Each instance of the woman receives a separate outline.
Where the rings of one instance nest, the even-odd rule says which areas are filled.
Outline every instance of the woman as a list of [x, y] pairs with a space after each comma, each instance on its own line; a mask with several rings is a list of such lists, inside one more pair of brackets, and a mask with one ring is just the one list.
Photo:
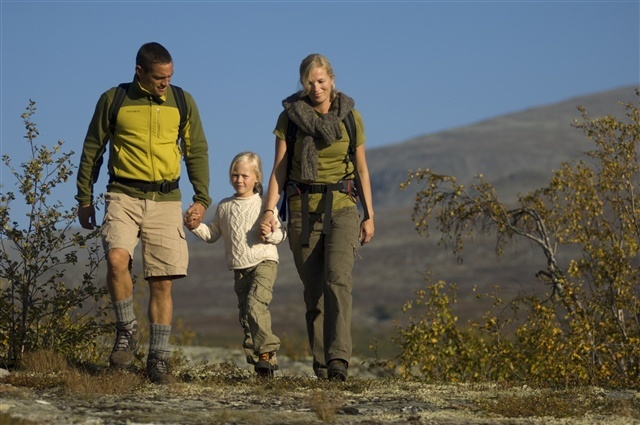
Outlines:
[[[300, 83], [303, 89], [283, 101], [284, 110], [279, 116], [274, 133], [276, 137], [276, 149], [273, 169], [270, 178], [261, 227], [264, 235], [270, 233], [277, 223], [274, 213], [281, 191], [285, 191], [290, 216], [288, 222], [289, 243], [299, 275], [303, 283], [307, 329], [313, 360], [313, 368], [318, 378], [345, 381], [352, 350], [351, 325], [352, 301], [352, 272], [358, 244], [365, 245], [374, 236], [374, 217], [369, 174], [365, 153], [365, 134], [361, 116], [354, 108], [354, 100], [335, 89], [333, 70], [328, 60], [320, 54], [310, 54], [300, 64]], [[349, 155], [350, 138], [343, 121], [351, 114], [355, 123], [355, 155]], [[365, 219], [360, 222], [356, 194], [365, 208]], [[288, 148], [287, 133], [291, 134], [290, 121], [296, 128]], [[356, 174], [359, 176], [359, 194], [354, 191]]]

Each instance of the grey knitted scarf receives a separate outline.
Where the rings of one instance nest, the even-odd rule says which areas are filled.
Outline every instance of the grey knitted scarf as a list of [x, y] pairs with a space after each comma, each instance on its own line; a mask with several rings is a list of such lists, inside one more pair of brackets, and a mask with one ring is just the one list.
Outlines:
[[338, 92], [327, 114], [319, 115], [308, 101], [306, 96], [301, 98], [299, 92], [288, 97], [282, 102], [289, 119], [293, 121], [305, 134], [302, 141], [301, 160], [301, 179], [308, 181], [317, 181], [318, 155], [318, 150], [330, 145], [336, 141], [342, 138], [340, 123], [353, 108], [355, 103], [353, 99], [342, 93]]

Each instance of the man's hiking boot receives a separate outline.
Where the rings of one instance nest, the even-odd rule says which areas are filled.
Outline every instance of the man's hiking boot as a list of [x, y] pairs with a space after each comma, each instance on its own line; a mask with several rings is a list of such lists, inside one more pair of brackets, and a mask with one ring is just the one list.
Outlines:
[[276, 351], [271, 351], [273, 352], [262, 353], [259, 355], [259, 359], [255, 366], [255, 370], [257, 374], [261, 377], [265, 377], [269, 378], [274, 376], [274, 373], [278, 368], [276, 356]]
[[114, 346], [109, 358], [109, 362], [111, 367], [124, 369], [128, 368], [132, 365], [135, 358], [135, 353], [138, 348], [138, 324], [135, 320], [127, 324], [117, 323], [116, 326], [116, 336]]
[[157, 384], [171, 384], [176, 382], [176, 379], [171, 375], [168, 364], [166, 359], [156, 357], [154, 354], [150, 353], [147, 359], [146, 370], [147, 376], [152, 383]]
[[341, 359], [334, 359], [329, 362], [328, 369], [328, 380], [344, 381], [343, 382], [347, 380], [348, 374], [347, 367], [348, 369], [348, 363]]

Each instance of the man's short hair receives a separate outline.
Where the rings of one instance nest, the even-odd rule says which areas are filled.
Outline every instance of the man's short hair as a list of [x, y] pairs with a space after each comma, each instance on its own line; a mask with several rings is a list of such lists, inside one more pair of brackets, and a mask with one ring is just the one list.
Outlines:
[[149, 71], [156, 64], [165, 64], [172, 63], [172, 58], [168, 50], [160, 44], [156, 42], [152, 42], [141, 45], [136, 57], [136, 65], [141, 67], [143, 71]]

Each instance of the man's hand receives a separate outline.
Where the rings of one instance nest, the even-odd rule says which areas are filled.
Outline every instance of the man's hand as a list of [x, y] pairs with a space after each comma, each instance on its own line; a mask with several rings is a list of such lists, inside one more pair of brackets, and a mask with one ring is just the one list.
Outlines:
[[190, 230], [197, 228], [202, 222], [206, 209], [204, 206], [199, 203], [195, 203], [190, 205], [189, 209], [185, 212], [184, 219], [184, 223], [186, 227]]
[[87, 205], [79, 206], [78, 209], [78, 218], [80, 223], [82, 227], [86, 229], [93, 230], [97, 226], [95, 214], [95, 209], [92, 203]]

